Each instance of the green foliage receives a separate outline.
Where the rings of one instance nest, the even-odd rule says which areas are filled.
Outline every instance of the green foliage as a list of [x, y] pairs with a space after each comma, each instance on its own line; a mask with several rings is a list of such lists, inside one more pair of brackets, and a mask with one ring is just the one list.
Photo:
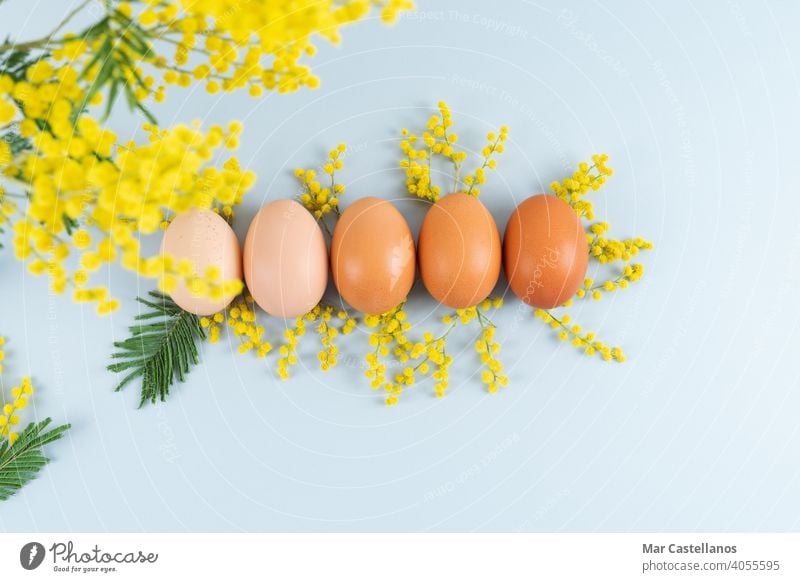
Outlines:
[[77, 230], [80, 225], [77, 220], [64, 213], [62, 216], [62, 223], [63, 221], [68, 236], [71, 236], [75, 230]]
[[[41, 59], [50, 56], [46, 53], [39, 51], [34, 54], [30, 49], [24, 48], [12, 48], [3, 52], [0, 61], [0, 73], [8, 75], [13, 78], [15, 82], [24, 80], [26, 69]], [[4, 44], [9, 45], [10, 41], [7, 39]]]
[[117, 361], [108, 366], [109, 370], [116, 373], [128, 372], [115, 389], [119, 391], [136, 378], [142, 378], [140, 407], [148, 400], [154, 404], [158, 398], [164, 402], [176, 377], [183, 382], [191, 367], [199, 363], [197, 342], [206, 337], [198, 317], [181, 309], [167, 296], [158, 292], [149, 292], [152, 300], [136, 299], [151, 310], [136, 316], [137, 321], [145, 322], [129, 327], [132, 336], [113, 345], [120, 350], [110, 356]]
[[[24, 79], [27, 68], [44, 58], [50, 57], [48, 53], [43, 53], [40, 51], [35, 52], [29, 49], [10, 48], [0, 54], [0, 74], [4, 74], [9, 76], [18, 82]], [[0, 136], [0, 139], [5, 140], [10, 147], [11, 152], [14, 157], [25, 151], [32, 149], [32, 145], [29, 139], [22, 137], [14, 129], [10, 129]], [[7, 38], [4, 45], [9, 46], [10, 41]]]
[[18, 491], [25, 485], [36, 477], [37, 473], [48, 463], [49, 459], [42, 454], [42, 447], [60, 438], [70, 427], [69, 423], [49, 430], [45, 430], [51, 421], [50, 417], [38, 423], [30, 423], [20, 435], [18, 440], [12, 445], [5, 438], [0, 445], [0, 501], [4, 501]]
[[[153, 56], [146, 34], [137, 23], [118, 10], [110, 10], [108, 15], [83, 31], [78, 36], [87, 40], [104, 39], [96, 52], [83, 68], [80, 77], [84, 78], [95, 65], [99, 67], [98, 73], [89, 86], [82, 101], [73, 114], [77, 117], [83, 112], [96, 94], [107, 87], [106, 104], [103, 120], [108, 118], [119, 95], [123, 94], [131, 111], [138, 110], [152, 123], [157, 123], [156, 118], [136, 97], [135, 92], [136, 88], [147, 88], [145, 82], [138, 71], [137, 66], [123, 47], [136, 55], [139, 62], [144, 62]], [[134, 82], [129, 82], [129, 77], [133, 78]]]
[[1, 139], [7, 142], [11, 150], [12, 156], [16, 157], [23, 152], [33, 149], [31, 141], [27, 138], [22, 137], [15, 131], [11, 130], [0, 136]]

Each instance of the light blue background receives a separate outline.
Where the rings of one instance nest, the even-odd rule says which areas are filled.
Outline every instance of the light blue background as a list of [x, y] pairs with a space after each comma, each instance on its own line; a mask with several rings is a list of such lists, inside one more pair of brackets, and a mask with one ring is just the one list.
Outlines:
[[[352, 147], [342, 177], [349, 186], [344, 203], [364, 194], [403, 198], [397, 143], [400, 128], [422, 126], [439, 98], [450, 102], [463, 145], [479, 151], [485, 132], [505, 123], [511, 127], [510, 144], [482, 196], [501, 226], [517, 201], [544, 188], [593, 152], [607, 151], [617, 172], [596, 200], [597, 215], [607, 218], [618, 236], [644, 235], [657, 245], [643, 260], [647, 277], [629, 290], [575, 311], [574, 317], [629, 353], [623, 366], [580, 357], [510, 298], [497, 322], [512, 385], [494, 397], [482, 390], [468, 334], [458, 334], [464, 353], [456, 357], [450, 395], [438, 401], [424, 384], [387, 409], [361, 376], [364, 338], [347, 343], [336, 371], [297, 370], [291, 382], [279, 383], [262, 361], [234, 354], [228, 345], [206, 346], [199, 366], [166, 404], [138, 409], [136, 387], [116, 395], [114, 376], [104, 370], [113, 340], [121, 338], [137, 309], [133, 297], [151, 286], [116, 268], [108, 276], [125, 308], [106, 320], [47, 292], [46, 282], [28, 276], [7, 250], [0, 254], [0, 329], [8, 337], [7, 380], [31, 370], [39, 387], [34, 414], [74, 423], [68, 437], [47, 449], [54, 461], [37, 480], [0, 508], [0, 530], [149, 531], [667, 531], [783, 531], [800, 527], [800, 459], [797, 306], [800, 266], [797, 194], [800, 182], [798, 72], [800, 6], [795, 2], [552, 2], [419, 1], [420, 9], [389, 30], [373, 20], [345, 30], [342, 48], [322, 47], [312, 64], [324, 83], [320, 90], [254, 100], [243, 94], [209, 96], [200, 88], [172, 91], [156, 112], [162, 123], [244, 121], [241, 161], [260, 175], [236, 221], [239, 235], [264, 201], [299, 193], [291, 169], [317, 165], [328, 148], [343, 140]], [[73, 3], [7, 1], [0, 8], [1, 32], [29, 39], [45, 32]], [[417, 286], [411, 298], [411, 319], [430, 329], [435, 306]], [[124, 139], [133, 135], [140, 121], [121, 110], [110, 124]], [[399, 205], [416, 230], [424, 208], [406, 201]], [[313, 368], [316, 349], [311, 340], [304, 349]], [[278, 336], [281, 323], [271, 319], [268, 333]]]

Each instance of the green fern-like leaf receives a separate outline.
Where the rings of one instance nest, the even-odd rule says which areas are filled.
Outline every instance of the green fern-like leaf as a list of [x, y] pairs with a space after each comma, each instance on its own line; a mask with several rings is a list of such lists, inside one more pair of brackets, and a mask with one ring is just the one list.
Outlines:
[[[39, 52], [35, 54], [31, 50], [24, 48], [12, 48], [0, 56], [0, 73], [5, 74], [13, 78], [15, 82], [23, 80], [25, 76], [25, 71], [32, 65], [41, 59], [50, 55]], [[2, 44], [9, 46], [11, 40], [7, 37]]]
[[11, 445], [8, 439], [4, 439], [0, 445], [0, 501], [4, 501], [18, 491], [25, 485], [36, 477], [37, 473], [48, 463], [49, 459], [42, 453], [42, 447], [60, 438], [70, 427], [69, 423], [49, 430], [45, 430], [51, 421], [50, 417], [40, 422], [28, 424], [15, 443]]
[[8, 144], [11, 151], [12, 157], [16, 157], [21, 153], [34, 149], [30, 139], [23, 137], [13, 130], [9, 130], [3, 134], [0, 138]]
[[109, 370], [116, 373], [128, 372], [115, 389], [119, 391], [136, 378], [141, 378], [141, 393], [140, 408], [148, 400], [154, 404], [158, 399], [165, 401], [176, 378], [183, 382], [191, 367], [199, 363], [197, 342], [206, 337], [198, 317], [183, 310], [167, 296], [157, 292], [150, 292], [151, 300], [137, 298], [139, 302], [151, 310], [136, 316], [137, 321], [147, 321], [130, 327], [131, 337], [113, 344], [119, 351], [110, 356], [117, 361], [108, 366]]

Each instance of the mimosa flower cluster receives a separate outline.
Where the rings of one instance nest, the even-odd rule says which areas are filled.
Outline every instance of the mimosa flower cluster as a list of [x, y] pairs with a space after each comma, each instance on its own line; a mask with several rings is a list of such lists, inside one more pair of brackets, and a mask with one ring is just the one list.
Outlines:
[[[333, 306], [320, 304], [304, 315], [295, 319], [292, 327], [285, 327], [281, 337], [272, 339], [278, 343], [278, 358], [275, 371], [282, 380], [289, 379], [291, 367], [297, 365], [299, 361], [297, 353], [299, 343], [306, 334], [307, 325], [311, 325], [318, 335], [321, 348], [317, 353], [320, 370], [327, 371], [337, 364], [339, 348], [336, 344], [337, 337], [349, 335], [357, 327], [357, 321], [346, 310], [340, 309], [336, 310]], [[200, 318], [200, 325], [208, 331], [208, 338], [211, 343], [219, 343], [223, 323], [239, 341], [237, 349], [240, 354], [255, 353], [261, 360], [274, 350], [274, 343], [265, 339], [266, 332], [265, 327], [259, 320], [258, 308], [249, 292], [245, 291], [226, 309], [211, 316]]]
[[628, 262], [639, 253], [640, 250], [648, 250], [652, 249], [652, 244], [640, 237], [626, 240], [618, 240], [606, 238], [604, 235], [610, 228], [608, 222], [598, 222], [591, 225], [587, 234], [587, 238], [590, 248], [590, 253], [596, 260], [602, 264], [611, 263], [617, 261]]
[[478, 197], [481, 191], [480, 186], [486, 182], [486, 170], [496, 169], [497, 165], [495, 155], [503, 153], [508, 134], [508, 127], [502, 126], [497, 134], [491, 132], [487, 134], [487, 145], [482, 149], [483, 162], [471, 174], [461, 177], [462, 164], [467, 159], [467, 152], [456, 148], [459, 136], [450, 129], [453, 124], [451, 111], [446, 102], [440, 101], [438, 105], [439, 115], [432, 115], [420, 136], [403, 128], [400, 148], [405, 157], [400, 160], [400, 167], [404, 169], [406, 176], [406, 188], [411, 195], [435, 203], [442, 194], [442, 188], [434, 183], [432, 176], [432, 160], [438, 156], [452, 163], [453, 170], [451, 191], [465, 190], [468, 194]]
[[[381, 358], [386, 358], [393, 350], [400, 362], [407, 362], [410, 357], [409, 353], [416, 347], [408, 340], [406, 333], [411, 329], [411, 325], [407, 320], [407, 314], [404, 309], [404, 303], [381, 315], [367, 315], [364, 319], [365, 326], [372, 330], [369, 337], [369, 344], [372, 348], [365, 358], [369, 367], [365, 372], [366, 377], [371, 380], [372, 389], [381, 389], [388, 393], [385, 403], [392, 405], [398, 402], [398, 396], [403, 393], [402, 382], [398, 382], [398, 377], [393, 384], [387, 377], [387, 367]], [[409, 377], [404, 370], [403, 378]]]
[[[307, 169], [299, 168], [295, 169], [295, 176], [301, 184], [302, 190], [299, 201], [319, 222], [324, 231], [331, 237], [332, 232], [326, 221], [326, 217], [332, 214], [336, 219], [340, 215], [339, 202], [346, 189], [344, 184], [337, 182], [336, 172], [344, 167], [343, 155], [347, 152], [346, 144], [342, 143], [328, 153], [328, 159], [323, 165], [320, 172], [314, 169]], [[319, 181], [325, 179], [325, 183]]]
[[586, 356], [600, 355], [602, 359], [608, 361], [613, 359], [619, 362], [625, 362], [625, 357], [621, 348], [608, 346], [596, 338], [595, 332], [584, 332], [580, 325], [571, 324], [571, 316], [565, 313], [560, 318], [554, 315], [550, 310], [536, 309], [534, 315], [552, 328], [558, 331], [558, 336], [560, 340], [565, 342], [569, 340], [574, 347], [582, 349]]
[[[95, 303], [98, 314], [110, 313], [120, 305], [105, 286], [93, 284], [91, 276], [107, 264], [118, 263], [142, 276], [158, 279], [158, 288], [169, 293], [182, 281], [197, 296], [216, 298], [241, 291], [242, 281], [222, 281], [213, 273], [197, 273], [191, 264], [164, 256], [144, 257], [140, 249], [141, 238], [165, 227], [174, 216], [192, 209], [212, 209], [231, 221], [234, 208], [256, 179], [253, 173], [242, 169], [234, 156], [217, 164], [221, 148], [237, 149], [242, 128], [239, 122], [202, 131], [198, 124], [159, 128], [147, 101], [163, 102], [168, 84], [185, 87], [202, 82], [210, 93], [245, 88], [256, 97], [267, 91], [289, 92], [304, 87], [316, 87], [320, 81], [302, 61], [313, 55], [318, 38], [338, 44], [342, 26], [366, 18], [375, 8], [386, 23], [414, 5], [408, 0], [245, 0], [151, 0], [100, 3], [102, 14], [96, 22], [78, 33], [62, 33], [74, 16], [89, 8], [90, 0], [86, 0], [72, 10], [52, 33], [35, 40], [0, 45], [6, 65], [0, 75], [0, 228], [12, 223], [15, 257], [27, 262], [30, 273], [48, 276], [53, 293], [71, 292], [76, 303]], [[124, 141], [101, 123], [120, 99], [148, 118], [146, 144]], [[336, 206], [343, 187], [332, 184], [324, 202], [319, 202], [320, 216]], [[330, 164], [339, 166], [337, 149]], [[171, 47], [169, 56], [160, 53], [165, 47]]]
[[[280, 378], [284, 380], [289, 379], [289, 367], [298, 364], [298, 357], [297, 352], [299, 339], [306, 335], [306, 325], [311, 325], [318, 336], [321, 348], [317, 353], [320, 369], [326, 372], [338, 363], [339, 348], [334, 341], [340, 335], [349, 335], [355, 328], [358, 322], [345, 310], [341, 309], [337, 310], [331, 305], [319, 304], [309, 312], [295, 320], [294, 327], [284, 329], [284, 337], [286, 341], [280, 348], [280, 354], [277, 371]], [[339, 325], [334, 324], [338, 319]]]
[[[7, 392], [5, 378], [2, 377], [3, 367], [0, 363], [0, 500], [5, 501], [15, 494], [34, 478], [50, 460], [43, 454], [43, 447], [58, 439], [70, 428], [68, 424], [49, 429], [51, 418], [39, 419], [21, 425], [21, 414], [28, 406], [35, 391], [31, 378], [25, 377]], [[3, 349], [6, 339], [0, 335], [0, 362], [2, 362], [5, 355]]]
[[503, 153], [508, 136], [508, 130], [507, 126], [501, 126], [498, 135], [491, 131], [486, 136], [488, 143], [482, 150], [483, 162], [473, 173], [465, 176], [462, 183], [467, 187], [466, 193], [478, 197], [480, 194], [480, 186], [485, 183], [486, 179], [485, 173], [487, 169], [493, 170], [497, 167], [495, 155]]
[[590, 220], [594, 220], [593, 204], [584, 198], [591, 191], [598, 191], [606, 182], [607, 177], [613, 176], [613, 169], [606, 165], [610, 157], [606, 154], [594, 154], [592, 158], [592, 164], [581, 162], [573, 175], [560, 182], [553, 182], [550, 187], [556, 195], [574, 208], [580, 217]]
[[[254, 98], [270, 91], [286, 93], [319, 86], [320, 80], [303, 61], [315, 55], [318, 39], [337, 44], [341, 41], [341, 29], [347, 25], [366, 18], [376, 8], [385, 24], [393, 22], [401, 12], [414, 7], [409, 0], [135, 0], [103, 3], [105, 15], [80, 33], [60, 36], [54, 34], [22, 44], [27, 47], [51, 50], [54, 58], [72, 62], [92, 84], [86, 103], [105, 93], [110, 107], [117, 98], [124, 96], [130, 106], [139, 110], [153, 122], [155, 118], [145, 103], [165, 101], [167, 86], [187, 87], [200, 82], [210, 94], [246, 90]], [[91, 0], [84, 0], [54, 32], [59, 32], [74, 15], [89, 6]]]
[[[408, 0], [187, 0], [177, 3], [161, 0], [148, 0], [136, 16], [136, 24], [149, 38], [166, 39], [175, 46], [172, 57], [157, 63], [164, 71], [164, 81], [168, 84], [188, 85], [195, 80], [204, 82], [209, 93], [245, 89], [256, 98], [265, 91], [292, 92], [304, 87], [316, 88], [321, 81], [302, 60], [315, 54], [317, 37], [337, 45], [341, 41], [341, 27], [368, 17], [375, 7], [385, 23], [394, 22], [401, 11], [412, 9], [414, 4]], [[123, 3], [119, 10], [129, 16], [135, 13], [132, 3]]]
[[[115, 310], [119, 304], [103, 286], [91, 286], [91, 275], [108, 263], [116, 262], [142, 276], [159, 279], [159, 286], [166, 291], [173, 290], [181, 278], [196, 295], [214, 297], [241, 290], [241, 281], [221, 281], [207, 273], [196, 273], [191, 262], [177, 261], [168, 256], [142, 257], [139, 237], [157, 232], [163, 220], [193, 208], [210, 208], [215, 205], [236, 205], [256, 178], [252, 172], [242, 170], [236, 157], [230, 157], [219, 170], [211, 164], [221, 147], [236, 147], [242, 124], [233, 123], [226, 129], [215, 125], [208, 132], [182, 125], [166, 130], [147, 124], [148, 143], [120, 143], [115, 133], [102, 127], [94, 118], [82, 112], [78, 105], [86, 89], [80, 85], [77, 71], [68, 64], [55, 69], [48, 61], [39, 61], [26, 69], [24, 78], [15, 79], [6, 74], [0, 76], [3, 94], [13, 105], [20, 138], [29, 140], [31, 146], [7, 161], [0, 170], [17, 197], [28, 200], [23, 211], [13, 216], [14, 252], [18, 260], [28, 261], [28, 270], [35, 275], [48, 275], [52, 292], [62, 293], [71, 287], [75, 302], [95, 302], [100, 315]], [[68, 266], [69, 257], [78, 254], [75, 266]]]
[[[12, 387], [10, 391], [10, 399], [3, 394], [2, 410], [0, 414], [0, 439], [7, 439], [12, 446], [20, 436], [16, 428], [20, 423], [20, 419], [19, 412], [25, 409], [34, 392], [34, 388], [29, 377], [23, 377], [19, 385]], [[5, 338], [0, 335], [0, 362], [4, 361], [5, 354], [2, 348], [5, 343]], [[3, 367], [1, 362], [0, 365], [0, 373], [3, 373]]]
[[[420, 376], [431, 375], [434, 392], [437, 397], [443, 397], [449, 387], [449, 369], [453, 362], [453, 356], [447, 353], [447, 338], [455, 328], [477, 322], [481, 331], [475, 343], [475, 350], [483, 367], [480, 377], [490, 393], [496, 392], [499, 387], [508, 385], [508, 377], [502, 374], [503, 366], [498, 357], [500, 346], [495, 337], [495, 326], [487, 316], [488, 311], [499, 309], [504, 304], [501, 297], [485, 300], [473, 307], [458, 310], [440, 318], [446, 328], [437, 336], [430, 332], [425, 332], [420, 341], [413, 341], [408, 335], [412, 329], [403, 304], [385, 314], [365, 317], [364, 324], [370, 330], [369, 343], [372, 349], [366, 356], [367, 369], [364, 375], [369, 379], [373, 389], [380, 389], [387, 393], [385, 400], [387, 405], [397, 404], [404, 391], [420, 381]], [[391, 363], [385, 359], [391, 356], [403, 368], [391, 378], [387, 371]]]
[[[615, 276], [597, 283], [593, 277], [586, 278], [582, 287], [577, 290], [575, 297], [579, 299], [590, 298], [597, 301], [603, 298], [605, 294], [624, 289], [644, 276], [644, 265], [630, 262], [640, 251], [653, 249], [652, 243], [640, 237], [620, 240], [607, 237], [610, 226], [605, 220], [586, 225], [586, 237], [589, 248], [589, 257], [603, 267], [615, 270]], [[550, 185], [554, 193], [573, 207], [578, 215], [586, 220], [594, 220], [593, 204], [585, 197], [589, 192], [598, 192], [615, 172], [608, 164], [609, 158], [608, 154], [596, 154], [592, 156], [592, 163], [581, 162], [573, 175], [560, 182], [554, 182]], [[598, 355], [607, 361], [614, 360], [622, 363], [626, 359], [621, 348], [608, 346], [596, 338], [595, 332], [583, 332], [580, 325], [571, 324], [571, 316], [566, 312], [559, 317], [550, 310], [536, 309], [534, 315], [557, 331], [560, 340], [568, 341], [589, 356]], [[571, 299], [564, 307], [569, 307], [573, 304]]]

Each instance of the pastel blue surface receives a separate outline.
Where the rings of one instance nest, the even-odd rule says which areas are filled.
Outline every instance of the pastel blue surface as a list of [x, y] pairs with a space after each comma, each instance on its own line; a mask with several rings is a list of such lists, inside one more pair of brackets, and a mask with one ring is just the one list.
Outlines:
[[[449, 396], [436, 400], [428, 383], [405, 394], [399, 407], [387, 408], [362, 378], [363, 336], [343, 344], [342, 365], [325, 375], [317, 370], [314, 341], [302, 348], [311, 369], [297, 369], [291, 382], [279, 382], [263, 361], [237, 355], [229, 343], [203, 348], [202, 363], [166, 404], [138, 409], [136, 387], [114, 394], [115, 377], [104, 370], [113, 340], [122, 338], [137, 309], [134, 298], [152, 285], [116, 268], [104, 275], [125, 307], [107, 319], [48, 292], [46, 282], [29, 276], [7, 249], [0, 253], [0, 331], [8, 337], [5, 384], [31, 370], [38, 386], [34, 415], [74, 423], [68, 437], [47, 449], [54, 461], [35, 482], [0, 507], [0, 530], [83, 531], [798, 531], [800, 524], [800, 458], [797, 288], [800, 284], [800, 231], [797, 227], [799, 103], [800, 7], [796, 2], [502, 2], [418, 0], [419, 9], [390, 29], [373, 20], [347, 29], [339, 49], [322, 44], [312, 66], [324, 81], [321, 89], [255, 100], [243, 94], [209, 96], [202, 88], [173, 89], [155, 112], [163, 125], [200, 119], [207, 123], [245, 122], [239, 159], [260, 176], [238, 215], [235, 228], [242, 237], [254, 212], [267, 200], [299, 194], [292, 168], [317, 166], [331, 145], [347, 141], [344, 202], [372, 194], [395, 199], [416, 232], [425, 208], [406, 199], [396, 140], [402, 127], [422, 127], [439, 98], [449, 101], [462, 145], [479, 152], [486, 132], [507, 123], [511, 139], [482, 196], [502, 228], [516, 202], [548, 186], [594, 152], [609, 152], [616, 174], [595, 198], [597, 215], [607, 219], [618, 236], [645, 235], [657, 248], [642, 257], [647, 277], [628, 290], [574, 309], [573, 318], [629, 354], [624, 366], [579, 356], [510, 296], [496, 323], [512, 385], [493, 397], [483, 391], [469, 333], [453, 337], [456, 357]], [[0, 6], [1, 34], [27, 39], [46, 32], [76, 3], [10, 0]], [[410, 301], [410, 318], [422, 329], [434, 329], [442, 312], [417, 284]], [[122, 138], [141, 137], [140, 120], [120, 109], [109, 123]], [[268, 333], [278, 337], [283, 323], [271, 319]]]

